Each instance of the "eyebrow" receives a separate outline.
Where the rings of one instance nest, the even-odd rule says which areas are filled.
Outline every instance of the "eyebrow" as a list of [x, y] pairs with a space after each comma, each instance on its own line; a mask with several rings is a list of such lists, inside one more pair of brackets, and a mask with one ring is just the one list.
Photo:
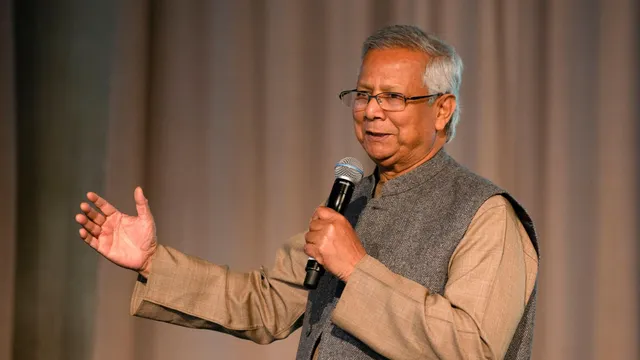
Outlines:
[[[380, 88], [381, 92], [401, 92], [399, 88], [401, 87], [398, 85], [385, 85]], [[356, 88], [359, 91], [371, 91], [373, 87], [368, 84], [358, 84]]]
[[357, 83], [356, 86], [356, 88], [358, 91], [371, 90], [372, 87], [371, 86], [367, 84], [363, 84]]

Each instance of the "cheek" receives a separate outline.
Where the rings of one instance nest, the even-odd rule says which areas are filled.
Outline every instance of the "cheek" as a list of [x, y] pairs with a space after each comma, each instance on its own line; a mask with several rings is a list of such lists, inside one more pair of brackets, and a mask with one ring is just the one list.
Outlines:
[[354, 132], [359, 142], [362, 142], [364, 138], [364, 133], [363, 124], [364, 122], [363, 117], [363, 113], [361, 112], [355, 113], [354, 111], [353, 116], [353, 120]]
[[410, 117], [402, 116], [396, 116], [392, 117], [389, 117], [390, 122], [394, 129], [400, 143], [404, 143], [407, 139], [415, 135], [414, 132], [412, 121]]
[[421, 115], [397, 119], [394, 123], [398, 130], [398, 136], [400, 144], [411, 145], [419, 144], [428, 140], [432, 135], [434, 131], [433, 127], [433, 123], [430, 122], [426, 114], [419, 114]]

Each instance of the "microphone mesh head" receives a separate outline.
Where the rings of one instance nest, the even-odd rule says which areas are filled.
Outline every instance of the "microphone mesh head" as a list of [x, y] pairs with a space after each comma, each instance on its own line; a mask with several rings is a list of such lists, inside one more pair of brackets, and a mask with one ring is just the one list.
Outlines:
[[341, 178], [349, 181], [355, 184], [359, 183], [362, 179], [364, 174], [363, 165], [356, 159], [352, 157], [345, 157], [337, 163], [334, 169], [335, 178]]

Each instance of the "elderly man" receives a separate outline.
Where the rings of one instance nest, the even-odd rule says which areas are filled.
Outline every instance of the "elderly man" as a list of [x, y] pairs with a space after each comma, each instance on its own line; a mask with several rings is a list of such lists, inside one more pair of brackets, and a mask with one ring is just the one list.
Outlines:
[[[113, 263], [140, 273], [131, 304], [131, 314], [190, 327], [213, 329], [264, 344], [284, 338], [302, 325], [297, 359], [420, 359], [497, 358], [524, 359], [530, 357], [535, 307], [535, 288], [538, 264], [537, 242], [530, 218], [510, 195], [456, 163], [442, 148], [454, 135], [459, 112], [457, 104], [463, 64], [452, 47], [413, 26], [390, 26], [377, 31], [365, 41], [356, 89], [340, 92], [341, 101], [352, 108], [356, 137], [378, 168], [356, 186], [351, 203], [344, 216], [326, 207], [317, 207], [306, 233], [294, 237], [277, 254], [274, 268], [242, 274], [181, 253], [157, 243], [153, 217], [140, 187], [134, 193], [138, 217], [126, 216], [93, 192], [86, 196], [100, 211], [83, 202], [76, 219], [82, 226], [79, 236]], [[303, 286], [307, 256], [315, 257], [328, 271], [314, 291], [306, 291]]]

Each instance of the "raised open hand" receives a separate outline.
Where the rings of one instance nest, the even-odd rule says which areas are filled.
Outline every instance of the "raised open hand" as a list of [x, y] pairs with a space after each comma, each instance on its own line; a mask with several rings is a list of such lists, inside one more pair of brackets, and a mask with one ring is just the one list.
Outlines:
[[96, 251], [115, 264], [135, 271], [146, 277], [149, 275], [151, 259], [157, 248], [156, 227], [146, 199], [141, 188], [137, 187], [134, 192], [134, 197], [138, 216], [131, 216], [123, 213], [95, 193], [91, 192], [87, 193], [87, 199], [93, 203], [100, 211], [100, 213], [86, 202], [79, 204], [83, 214], [76, 214], [75, 219], [82, 227], [79, 231], [80, 237]]

